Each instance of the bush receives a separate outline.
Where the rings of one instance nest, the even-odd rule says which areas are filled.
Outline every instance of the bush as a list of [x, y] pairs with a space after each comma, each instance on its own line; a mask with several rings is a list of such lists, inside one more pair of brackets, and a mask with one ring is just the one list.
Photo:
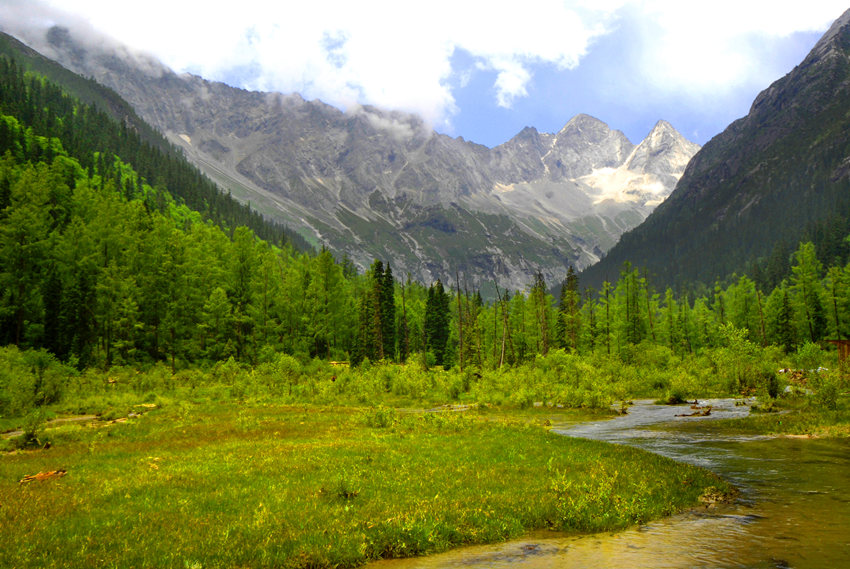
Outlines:
[[820, 407], [830, 410], [837, 410], [838, 404], [838, 389], [835, 383], [830, 382], [822, 386], [814, 395], [814, 402]]
[[817, 344], [808, 342], [798, 348], [797, 352], [794, 357], [795, 364], [798, 369], [813, 371], [817, 370], [822, 365], [825, 354]]
[[61, 363], [51, 354], [45, 350], [37, 350], [21, 351], [15, 346], [0, 347], [0, 415], [21, 416], [36, 407], [55, 403], [61, 400], [64, 389], [70, 378], [76, 375], [76, 370]]
[[364, 424], [372, 428], [386, 428], [391, 427], [399, 420], [398, 413], [395, 409], [381, 406], [363, 412], [362, 417]]
[[17, 449], [34, 449], [43, 448], [50, 445], [49, 441], [43, 434], [43, 430], [46, 423], [46, 417], [42, 410], [38, 409], [31, 412], [25, 417], [23, 425], [23, 434], [13, 439], [12, 444]]
[[772, 371], [765, 371], [761, 372], [760, 391], [770, 399], [774, 399], [778, 398], [782, 391], [783, 387], [776, 372]]
[[834, 411], [838, 409], [839, 387], [839, 382], [838, 378], [830, 374], [818, 374], [818, 379], [814, 382], [816, 390], [812, 396], [812, 400], [815, 405], [821, 408]]

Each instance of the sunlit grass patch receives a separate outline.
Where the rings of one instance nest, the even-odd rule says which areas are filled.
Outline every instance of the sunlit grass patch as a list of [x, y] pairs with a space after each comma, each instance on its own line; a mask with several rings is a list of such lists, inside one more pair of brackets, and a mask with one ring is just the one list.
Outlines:
[[[324, 408], [209, 404], [161, 409], [135, 420], [102, 429], [76, 429], [50, 450], [6, 455], [0, 462], [0, 539], [0, 567], [188, 567], [351, 567], [376, 558], [426, 554], [465, 544], [504, 540], [534, 529], [591, 531], [621, 528], [694, 505], [705, 487], [723, 484], [707, 472], [633, 449], [550, 434], [530, 412], [516, 417], [500, 416], [496, 410], [434, 413], [413, 413], [381, 408]], [[17, 481], [26, 474], [61, 467], [69, 473], [60, 479], [22, 486]]]

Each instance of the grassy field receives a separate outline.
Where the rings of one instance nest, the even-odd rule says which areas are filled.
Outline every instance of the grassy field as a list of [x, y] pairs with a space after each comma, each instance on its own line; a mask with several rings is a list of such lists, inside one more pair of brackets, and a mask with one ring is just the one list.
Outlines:
[[[8, 453], [0, 457], [0, 567], [354, 567], [372, 559], [425, 554], [464, 544], [500, 541], [538, 528], [583, 532], [621, 528], [692, 507], [708, 487], [729, 488], [710, 473], [630, 448], [562, 437], [547, 432], [550, 410], [527, 410], [515, 414], [487, 409], [438, 413], [408, 412], [387, 408], [324, 407], [180, 402], [116, 424], [66, 424], [50, 432], [51, 449]], [[68, 471], [63, 477], [20, 484], [23, 476], [59, 469]], [[582, 411], [559, 411], [563, 418], [578, 420]]]

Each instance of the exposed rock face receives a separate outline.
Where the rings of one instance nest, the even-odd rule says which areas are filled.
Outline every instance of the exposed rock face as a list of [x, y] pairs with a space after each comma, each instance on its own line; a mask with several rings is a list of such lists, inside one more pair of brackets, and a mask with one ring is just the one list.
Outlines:
[[582, 278], [594, 284], [615, 276], [626, 259], [638, 267], [646, 267], [657, 286], [678, 285], [700, 282], [709, 284], [732, 273], [749, 271], [753, 263], [775, 254], [777, 245], [793, 250], [800, 239], [813, 239], [819, 235], [834, 234], [839, 245], [850, 230], [850, 113], [850, 10], [840, 17], [798, 66], [759, 94], [748, 113], [706, 144], [690, 161], [672, 195], [639, 227], [623, 236], [619, 244], [609, 251], [605, 259], [585, 272]]
[[45, 37], [22, 38], [75, 72], [95, 78], [127, 99], [140, 114], [184, 150], [189, 158], [222, 186], [268, 215], [286, 222], [314, 240], [350, 257], [363, 268], [376, 257], [389, 261], [398, 276], [408, 272], [424, 283], [459, 271], [474, 283], [498, 281], [499, 285], [522, 288], [539, 269], [550, 283], [561, 279], [570, 263], [580, 269], [597, 260], [627, 230], [641, 222], [672, 190], [691, 155], [698, 149], [663, 121], [636, 147], [622, 133], [587, 115], [576, 115], [557, 135], [526, 128], [509, 141], [493, 149], [433, 132], [416, 116], [364, 106], [346, 113], [317, 101], [305, 101], [299, 96], [244, 91], [189, 75], [177, 75], [151, 59], [130, 53], [118, 46], [83, 46], [67, 30], [52, 28]]

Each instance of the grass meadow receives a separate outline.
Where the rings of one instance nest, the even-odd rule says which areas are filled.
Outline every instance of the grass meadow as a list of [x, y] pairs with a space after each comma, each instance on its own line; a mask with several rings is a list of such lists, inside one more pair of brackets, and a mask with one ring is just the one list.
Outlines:
[[[693, 506], [703, 492], [729, 487], [710, 473], [634, 449], [551, 434], [546, 427], [554, 410], [529, 410], [518, 413], [482, 408], [463, 413], [406, 411], [382, 407], [366, 408], [184, 402], [162, 407], [120, 423], [66, 424], [49, 431], [52, 448], [11, 453], [0, 458], [0, 567], [355, 567], [372, 559], [429, 554], [456, 546], [505, 540], [536, 529], [583, 532], [621, 529]], [[63, 477], [25, 483], [18, 482], [28, 474], [65, 469]], [[579, 420], [584, 412], [558, 411], [559, 419]]]

